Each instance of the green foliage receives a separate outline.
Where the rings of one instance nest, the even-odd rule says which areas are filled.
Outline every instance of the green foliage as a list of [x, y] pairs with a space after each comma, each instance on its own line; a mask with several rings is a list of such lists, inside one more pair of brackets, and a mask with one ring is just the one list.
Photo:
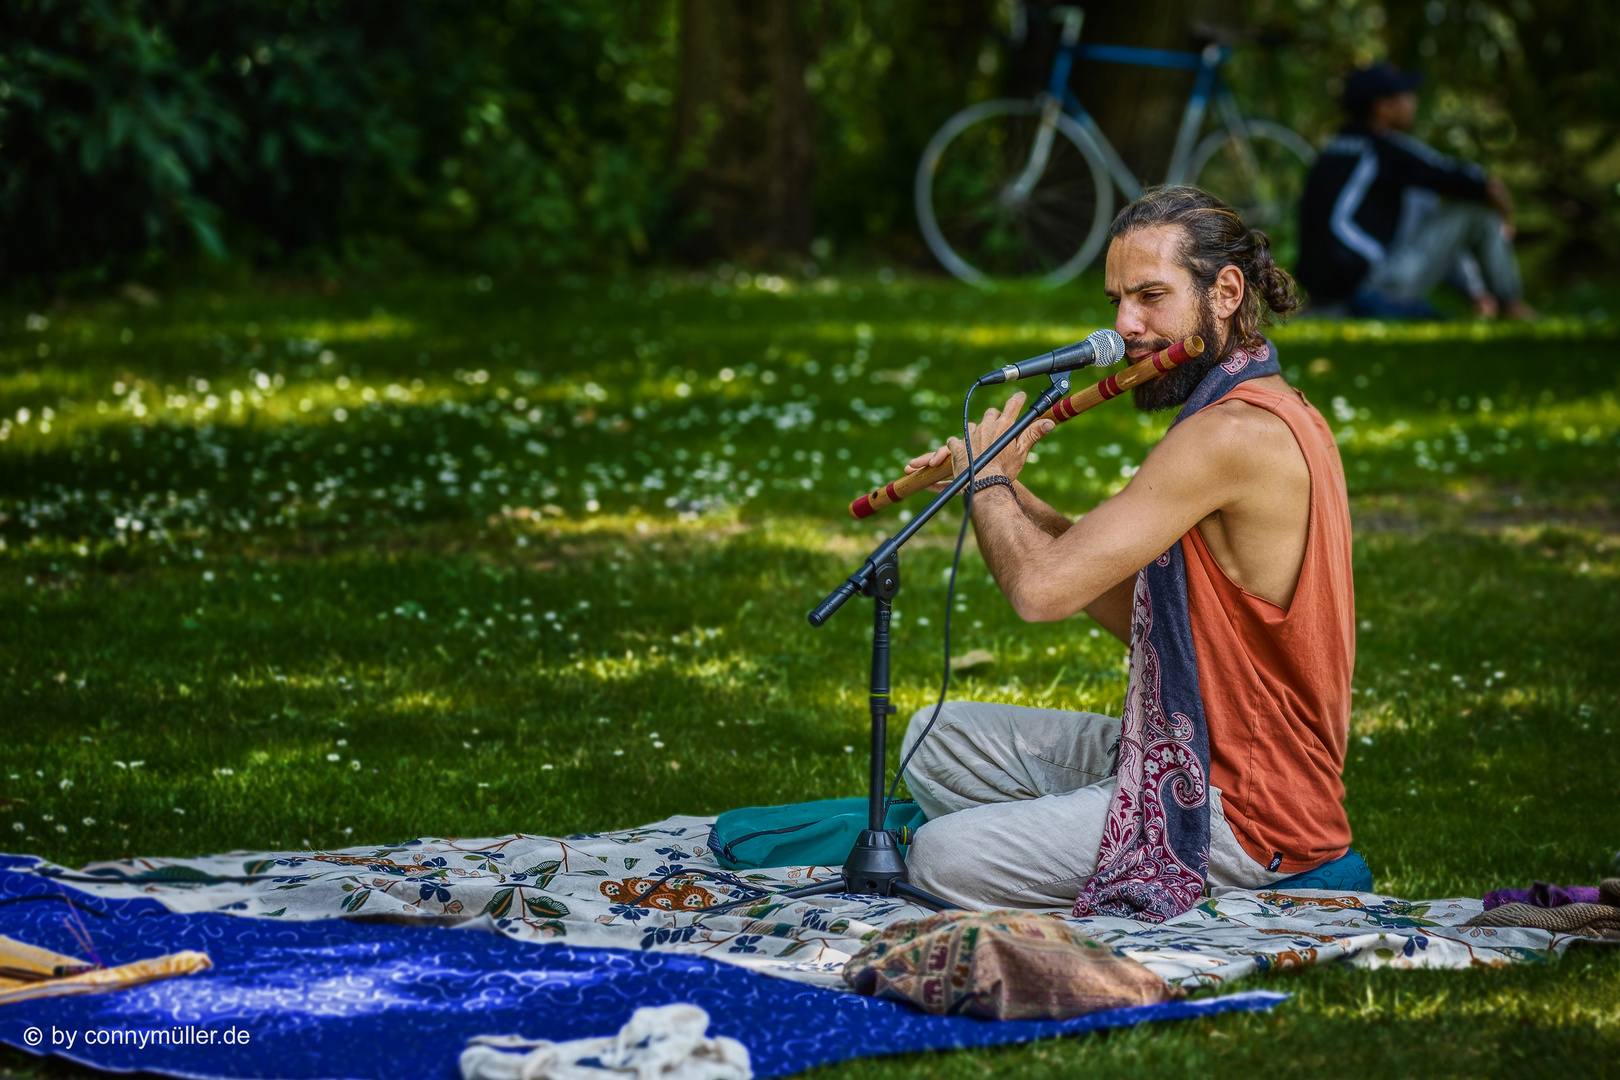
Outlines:
[[176, 226], [188, 229], [206, 251], [222, 253], [217, 207], [196, 193], [196, 175], [228, 164], [243, 133], [243, 123], [210, 89], [206, 72], [186, 62], [171, 39], [130, 5], [111, 0], [20, 0], [0, 10], [0, 227], [8, 239], [0, 253], [0, 276], [95, 264], [111, 250], [165, 249], [174, 245]]
[[981, 52], [994, 59], [990, 4], [958, 1], [924, 4], [892, 0], [839, 0], [823, 7], [827, 20], [825, 42], [805, 76], [819, 112], [815, 206], [818, 230], [837, 241], [893, 246], [919, 260], [926, 259], [915, 224], [912, 183], [923, 148], [943, 121], [968, 102], [990, 96], [998, 83], [980, 69]]
[[[621, 262], [649, 254], [655, 232], [665, 226], [675, 61], [670, 5], [661, 0], [572, 2], [561, 0], [510, 0], [466, 10], [433, 9], [441, 80], [413, 80], [397, 89], [401, 112], [423, 119], [423, 145], [413, 169], [412, 188], [419, 193], [408, 232], [437, 256], [485, 265]], [[381, 235], [396, 223], [381, 213], [367, 224]]]
[[309, 248], [394, 251], [401, 245], [469, 264], [613, 261], [644, 254], [662, 213], [672, 60], [667, 4], [516, 0], [467, 8], [445, 5], [256, 0], [93, 0], [86, 4], [23, 0], [0, 9], [0, 223], [8, 237], [0, 277], [54, 277], [86, 267], [103, 277], [186, 250], [185, 238], [217, 257], [228, 245], [267, 260]]

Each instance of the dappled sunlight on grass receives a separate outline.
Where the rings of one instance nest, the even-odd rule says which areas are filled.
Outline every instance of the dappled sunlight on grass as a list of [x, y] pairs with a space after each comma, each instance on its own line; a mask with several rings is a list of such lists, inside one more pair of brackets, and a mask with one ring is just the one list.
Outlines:
[[1529, 321], [1452, 320], [1448, 321], [1389, 322], [1374, 320], [1331, 320], [1315, 319], [1306, 317], [1267, 331], [1280, 344], [1386, 343], [1391, 344], [1418, 344], [1436, 342], [1519, 342], [1530, 340], [1612, 341], [1620, 336], [1620, 327], [1605, 317], [1599, 320], [1575, 317], [1547, 317]]
[[308, 321], [294, 320], [279, 320], [269, 326], [277, 334], [325, 343], [348, 343], [362, 341], [404, 339], [418, 337], [420, 330], [416, 322], [378, 309], [367, 317], [342, 320], [321, 319]]

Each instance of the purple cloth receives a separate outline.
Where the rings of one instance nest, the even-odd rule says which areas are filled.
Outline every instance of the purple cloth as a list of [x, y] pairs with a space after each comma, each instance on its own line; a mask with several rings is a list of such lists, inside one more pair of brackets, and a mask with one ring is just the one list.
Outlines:
[[1489, 892], [1483, 897], [1483, 906], [1486, 911], [1511, 903], [1524, 903], [1543, 908], [1555, 908], [1574, 903], [1600, 903], [1599, 887], [1563, 886], [1536, 881], [1530, 889], [1503, 888]]

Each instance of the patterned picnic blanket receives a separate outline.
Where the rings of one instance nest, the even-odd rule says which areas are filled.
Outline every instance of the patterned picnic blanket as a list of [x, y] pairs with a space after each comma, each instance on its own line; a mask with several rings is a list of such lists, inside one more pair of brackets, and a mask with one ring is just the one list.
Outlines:
[[[641, 828], [558, 838], [517, 835], [488, 839], [420, 839], [392, 845], [325, 851], [245, 852], [191, 859], [144, 858], [92, 864], [77, 872], [39, 862], [32, 869], [62, 870], [73, 887], [110, 898], [150, 897], [174, 912], [211, 911], [269, 919], [432, 917], [527, 940], [696, 954], [803, 982], [842, 988], [841, 967], [867, 940], [895, 921], [929, 913], [902, 901], [831, 894], [798, 901], [770, 897], [768, 892], [832, 879], [837, 867], [798, 867], [735, 873], [720, 868], [707, 847], [711, 818], [679, 816]], [[1218, 985], [1253, 974], [1337, 961], [1367, 967], [1452, 968], [1552, 960], [1579, 936], [1546, 930], [1461, 925], [1483, 910], [1481, 899], [1404, 900], [1368, 893], [1221, 890], [1182, 915], [1158, 924], [1104, 916], [1069, 920], [1097, 939], [1115, 944], [1164, 978], [1188, 988]], [[760, 900], [730, 913], [702, 914], [692, 910], [752, 894]]]

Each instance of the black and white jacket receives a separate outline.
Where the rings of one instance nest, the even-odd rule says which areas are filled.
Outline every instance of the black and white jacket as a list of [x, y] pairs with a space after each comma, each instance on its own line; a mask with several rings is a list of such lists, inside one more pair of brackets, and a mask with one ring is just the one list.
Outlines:
[[1301, 205], [1300, 251], [1296, 277], [1316, 301], [1329, 302], [1349, 296], [1417, 221], [1431, 213], [1439, 197], [1484, 200], [1487, 176], [1479, 166], [1445, 156], [1417, 139], [1398, 131], [1376, 134], [1367, 128], [1350, 126], [1333, 137], [1322, 150], [1308, 176]]

